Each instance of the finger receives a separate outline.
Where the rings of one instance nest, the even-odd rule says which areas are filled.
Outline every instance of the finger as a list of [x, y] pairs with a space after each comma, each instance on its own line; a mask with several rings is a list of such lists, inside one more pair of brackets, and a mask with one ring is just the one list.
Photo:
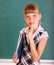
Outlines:
[[12, 60], [16, 63], [20, 62], [19, 61], [19, 59], [16, 59], [16, 58]]
[[16, 54], [14, 52], [13, 59], [14, 63], [15, 62], [17, 58]]
[[28, 29], [24, 32], [27, 34], [31, 31]]
[[16, 64], [17, 63], [19, 62], [19, 58], [18, 60], [15, 54], [14, 53], [13, 60]]

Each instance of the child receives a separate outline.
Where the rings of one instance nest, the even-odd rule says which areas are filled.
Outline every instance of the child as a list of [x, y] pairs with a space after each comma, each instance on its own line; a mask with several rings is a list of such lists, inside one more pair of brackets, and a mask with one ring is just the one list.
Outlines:
[[24, 18], [26, 23], [26, 27], [21, 30], [20, 33], [18, 41], [18, 43], [16, 51], [13, 56], [13, 61], [18, 65], [38, 65], [39, 63], [39, 61], [43, 53], [46, 46], [47, 41], [48, 39], [48, 35], [47, 31], [44, 31], [44, 30], [40, 24], [41, 16], [41, 14], [37, 6], [37, 5], [31, 3], [27, 5], [26, 6], [24, 9]]

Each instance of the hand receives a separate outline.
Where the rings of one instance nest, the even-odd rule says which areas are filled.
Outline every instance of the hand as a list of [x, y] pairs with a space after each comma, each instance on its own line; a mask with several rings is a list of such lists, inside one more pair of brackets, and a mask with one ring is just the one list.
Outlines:
[[19, 61], [19, 57], [18, 59], [16, 54], [15, 52], [13, 56], [13, 61], [16, 63], [20, 62]]
[[32, 35], [34, 31], [34, 27], [30, 26], [26, 31], [27, 34]]
[[27, 34], [28, 38], [29, 41], [31, 37], [32, 39], [33, 29], [32, 28], [28, 28], [25, 32]]

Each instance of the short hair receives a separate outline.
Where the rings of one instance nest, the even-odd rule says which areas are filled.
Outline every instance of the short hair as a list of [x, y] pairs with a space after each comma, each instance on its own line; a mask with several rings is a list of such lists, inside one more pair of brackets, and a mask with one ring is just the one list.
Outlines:
[[23, 12], [24, 14], [33, 13], [38, 13], [36, 12], [40, 13], [38, 6], [35, 4], [29, 3], [31, 4], [27, 4], [24, 9]]

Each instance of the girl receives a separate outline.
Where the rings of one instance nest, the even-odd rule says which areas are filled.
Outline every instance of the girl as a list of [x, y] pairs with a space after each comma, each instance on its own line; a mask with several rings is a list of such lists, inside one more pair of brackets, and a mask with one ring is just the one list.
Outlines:
[[18, 41], [18, 43], [16, 51], [13, 56], [13, 61], [18, 65], [38, 65], [39, 63], [39, 61], [43, 53], [46, 46], [47, 41], [48, 39], [48, 35], [47, 31], [44, 31], [44, 27], [43, 29], [41, 25], [40, 26], [41, 14], [37, 6], [37, 5], [31, 3], [27, 5], [26, 4], [26, 8], [25, 6], [23, 13], [24, 11], [24, 18], [26, 23], [26, 27], [21, 30], [20, 33]]

